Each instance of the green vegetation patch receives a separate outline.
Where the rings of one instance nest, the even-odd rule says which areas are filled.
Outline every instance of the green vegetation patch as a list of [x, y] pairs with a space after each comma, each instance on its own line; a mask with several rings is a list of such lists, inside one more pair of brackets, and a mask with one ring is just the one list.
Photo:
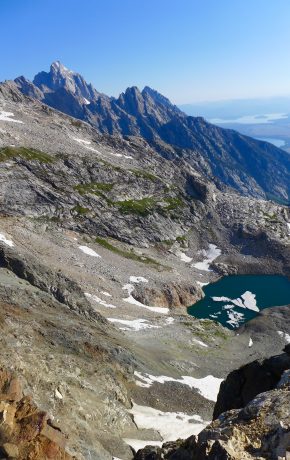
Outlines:
[[113, 245], [105, 239], [104, 239], [100, 237], [96, 237], [94, 241], [103, 247], [119, 255], [128, 259], [129, 259], [143, 263], [152, 265], [156, 267], [163, 267], [163, 266], [153, 259], [149, 257], [136, 254], [132, 251], [129, 251], [121, 249]]
[[78, 191], [81, 195], [84, 195], [90, 193], [98, 195], [102, 192], [107, 192], [111, 191], [114, 185], [115, 184], [110, 183], [106, 183], [94, 182], [95, 183], [80, 184], [75, 186], [74, 189]]
[[148, 215], [155, 209], [157, 204], [157, 200], [156, 199], [151, 197], [147, 197], [139, 200], [132, 200], [118, 201], [114, 203], [115, 205], [119, 207], [122, 213], [129, 214], [134, 214], [138, 215], [143, 216], [143, 217]]
[[121, 212], [128, 214], [134, 214], [142, 216], [146, 216], [153, 212], [163, 213], [169, 211], [174, 211], [181, 207], [185, 206], [183, 202], [179, 197], [169, 198], [164, 198], [159, 199], [152, 197], [148, 197], [138, 200], [132, 200], [118, 201], [113, 203], [120, 208]]
[[184, 202], [178, 197], [175, 197], [171, 198], [165, 198], [164, 201], [167, 205], [165, 209], [169, 211], [170, 210], [175, 210], [181, 207], [184, 207]]
[[91, 209], [82, 206], [78, 204], [79, 205], [74, 206], [71, 210], [79, 215], [83, 215], [87, 214], [90, 210]]
[[26, 160], [33, 161], [38, 161], [44, 163], [51, 163], [55, 160], [51, 155], [31, 148], [21, 147], [14, 147], [8, 146], [10, 147], [0, 148], [0, 163], [14, 158], [22, 158]]

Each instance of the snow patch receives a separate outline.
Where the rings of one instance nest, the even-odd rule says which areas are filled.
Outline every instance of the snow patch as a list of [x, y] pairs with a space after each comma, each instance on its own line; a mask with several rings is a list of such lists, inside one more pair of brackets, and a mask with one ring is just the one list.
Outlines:
[[140, 307], [145, 308], [153, 312], [165, 314], [168, 314], [169, 310], [169, 308], [157, 307], [153, 307], [145, 305], [142, 303], [138, 301], [132, 296], [132, 292], [134, 291], [134, 286], [131, 284], [125, 284], [122, 289], [127, 290], [128, 294], [128, 298], [123, 298], [123, 301]]
[[92, 300], [98, 303], [103, 306], [104, 306], [108, 308], [118, 308], [115, 305], [108, 303], [104, 300], [95, 295], [93, 295], [89, 293], [85, 293], [85, 295], [87, 298]]
[[288, 234], [290, 237], [290, 223], [287, 223]]
[[200, 379], [189, 376], [183, 376], [179, 379], [174, 378], [166, 376], [155, 376], [148, 374], [142, 374], [135, 370], [134, 375], [140, 380], [135, 383], [139, 386], [147, 388], [151, 387], [153, 384], [155, 382], [163, 384], [166, 382], [175, 382], [189, 386], [191, 389], [195, 389], [205, 398], [212, 401], [216, 401], [220, 386], [220, 385], [223, 380], [210, 375]]
[[121, 330], [130, 331], [128, 330], [138, 331], [146, 329], [160, 328], [161, 326], [154, 325], [150, 324], [147, 320], [143, 319], [129, 320], [124, 320], [113, 318], [107, 318], [110, 322], [117, 323], [121, 323], [119, 324], [126, 326], [124, 327], [120, 327]]
[[[164, 442], [176, 440], [178, 438], [185, 439], [193, 434], [197, 434], [210, 422], [204, 422], [199, 415], [190, 415], [180, 412], [164, 412], [147, 406], [143, 406], [133, 403], [133, 408], [128, 412], [133, 415], [135, 423], [139, 429], [153, 429], [159, 432]], [[156, 444], [155, 440], [152, 445]], [[145, 442], [148, 446], [148, 441]]]
[[13, 241], [8, 239], [1, 233], [0, 234], [0, 242], [2, 242], [8, 246], [11, 247], [15, 246], [14, 245]]
[[[92, 151], [97, 154], [102, 155], [102, 152], [92, 147], [90, 147], [91, 143], [91, 141], [86, 140], [79, 138], [74, 138], [72, 139], [76, 141], [79, 143], [85, 148], [88, 150]], [[128, 159], [132, 159], [133, 157], [131, 156], [118, 153], [110, 152], [105, 152], [108, 153], [110, 155], [117, 157], [123, 157]], [[104, 153], [103, 153], [104, 155], [106, 154]]]
[[108, 297], [112, 297], [113, 296], [109, 293], [105, 291], [101, 291], [101, 295], [102, 294]]
[[249, 340], [249, 342], [248, 346], [251, 347], [253, 346], [253, 341], [251, 337]]
[[145, 278], [141, 276], [135, 277], [137, 276], [130, 276], [130, 282], [135, 283], [139, 283], [141, 282], [148, 283], [148, 280]]
[[92, 144], [91, 143], [91, 141], [86, 140], [78, 138], [73, 138], [74, 140], [81, 144], [88, 145]]
[[167, 319], [166, 317], [165, 323], [168, 325], [172, 325], [174, 322], [174, 318], [172, 317], [168, 317]]
[[193, 264], [193, 267], [204, 271], [211, 271], [209, 268], [211, 264], [215, 259], [221, 255], [221, 251], [217, 246], [213, 244], [209, 244], [209, 249], [200, 251], [201, 254], [205, 257], [203, 261]]
[[86, 254], [91, 256], [94, 257], [100, 258], [102, 257], [98, 254], [92, 249], [86, 246], [79, 246], [79, 249]]
[[191, 340], [199, 345], [203, 347], [206, 347], [207, 349], [208, 345], [201, 341], [195, 338], [192, 338]]
[[181, 251], [177, 251], [176, 254], [182, 261], [186, 263], [190, 263], [192, 260], [192, 258], [188, 256], [184, 253]]
[[84, 98], [83, 97], [83, 101], [85, 105], [89, 105], [91, 103], [88, 99]]
[[278, 333], [280, 337], [284, 338], [284, 339], [286, 343], [290, 343], [290, 335], [282, 331], [277, 331], [277, 333]]
[[0, 111], [0, 121], [5, 121], [17, 123], [23, 124], [23, 122], [19, 120], [12, 118], [10, 117], [14, 117], [14, 114], [11, 112]]

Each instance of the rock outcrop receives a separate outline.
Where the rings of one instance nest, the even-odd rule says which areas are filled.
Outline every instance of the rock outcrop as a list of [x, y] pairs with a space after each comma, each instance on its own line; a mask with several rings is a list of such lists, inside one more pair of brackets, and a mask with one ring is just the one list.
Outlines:
[[14, 375], [0, 367], [0, 456], [4, 459], [35, 460], [47, 460], [51, 459], [64, 460], [71, 460], [76, 457], [71, 456], [65, 451], [66, 443], [66, 437], [61, 431], [59, 427], [55, 425], [46, 412], [39, 410], [30, 396], [24, 396], [23, 394], [21, 381]]
[[216, 419], [223, 413], [229, 410], [242, 408], [252, 400], [259, 394], [270, 390], [276, 387], [281, 378], [284, 371], [290, 368], [290, 356], [286, 353], [263, 360], [256, 360], [230, 373], [226, 379], [222, 382], [212, 418]]
[[202, 298], [204, 294], [200, 286], [198, 286], [194, 283], [189, 285], [174, 283], [167, 284], [161, 284], [160, 286], [152, 287], [147, 287], [146, 284], [140, 284], [136, 285], [133, 294], [134, 298], [145, 305], [150, 305], [158, 307], [166, 307], [171, 308], [188, 307], [190, 306]]

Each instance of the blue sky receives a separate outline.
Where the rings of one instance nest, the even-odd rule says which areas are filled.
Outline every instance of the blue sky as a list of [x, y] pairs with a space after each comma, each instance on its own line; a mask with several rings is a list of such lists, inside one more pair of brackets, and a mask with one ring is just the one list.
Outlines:
[[39, 70], [48, 70], [50, 63], [55, 60], [60, 60], [68, 67], [79, 72], [99, 90], [111, 95], [117, 95], [129, 86], [136, 85], [141, 88], [148, 85], [160, 91], [176, 103], [188, 103], [196, 101], [286, 95], [290, 95], [290, 0], [0, 0], [0, 19], [1, 31], [0, 54], [1, 58], [0, 81], [23, 74], [31, 79]]

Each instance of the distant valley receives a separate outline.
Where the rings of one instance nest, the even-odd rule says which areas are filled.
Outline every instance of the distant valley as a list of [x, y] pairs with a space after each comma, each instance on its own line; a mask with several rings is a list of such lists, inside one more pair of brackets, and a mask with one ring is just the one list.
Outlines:
[[290, 153], [290, 98], [279, 98], [243, 100], [239, 100], [201, 103], [199, 104], [186, 104], [179, 107], [189, 115], [203, 116], [210, 122], [225, 128], [233, 129], [243, 134], [257, 139], [266, 141]]

